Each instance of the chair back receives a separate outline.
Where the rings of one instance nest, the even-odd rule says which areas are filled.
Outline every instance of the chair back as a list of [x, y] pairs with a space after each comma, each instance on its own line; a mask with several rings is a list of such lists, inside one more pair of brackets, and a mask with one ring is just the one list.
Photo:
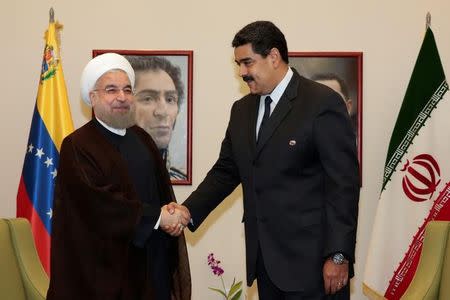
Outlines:
[[15, 218], [6, 220], [9, 226], [12, 241], [21, 276], [27, 299], [45, 299], [49, 285], [49, 278], [45, 272], [38, 256], [29, 221], [23, 218]]
[[441, 281], [439, 293], [439, 299], [450, 299], [450, 222], [448, 222], [448, 231], [447, 244], [444, 255], [444, 259], [442, 269], [441, 277]]
[[[450, 222], [446, 221], [430, 221], [426, 226], [422, 250], [416, 271], [412, 281], [404, 294], [401, 298], [403, 300], [413, 300], [420, 299], [425, 300], [450, 299], [448, 295], [444, 297], [444, 293], [449, 293], [448, 286], [450, 282], [443, 279], [449, 280], [450, 276], [449, 272], [450, 260], [450, 229]], [[445, 279], [443, 276], [445, 273]]]
[[7, 221], [4, 219], [0, 219], [0, 299], [26, 300], [25, 292], [17, 259], [15, 253], [12, 239]]

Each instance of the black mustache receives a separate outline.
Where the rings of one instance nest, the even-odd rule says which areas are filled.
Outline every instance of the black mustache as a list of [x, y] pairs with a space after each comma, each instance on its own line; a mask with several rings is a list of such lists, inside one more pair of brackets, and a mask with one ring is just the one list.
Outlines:
[[255, 79], [253, 77], [249, 75], [244, 75], [246, 76], [242, 76], [242, 78], [245, 82], [252, 81]]

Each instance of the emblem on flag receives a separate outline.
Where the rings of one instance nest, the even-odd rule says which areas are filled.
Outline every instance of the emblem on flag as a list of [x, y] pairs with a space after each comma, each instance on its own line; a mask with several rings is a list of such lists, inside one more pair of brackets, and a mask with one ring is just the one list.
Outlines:
[[58, 65], [58, 61], [55, 55], [54, 47], [52, 45], [46, 44], [44, 51], [42, 66], [41, 73], [41, 84], [46, 80], [51, 78], [51, 77], [55, 75]]
[[422, 202], [430, 199], [435, 191], [440, 182], [439, 175], [440, 177], [440, 169], [438, 164], [432, 156], [428, 154], [422, 154], [415, 157], [412, 162], [408, 160], [401, 171], [406, 173], [403, 178], [402, 182], [403, 190], [408, 198], [413, 201]]

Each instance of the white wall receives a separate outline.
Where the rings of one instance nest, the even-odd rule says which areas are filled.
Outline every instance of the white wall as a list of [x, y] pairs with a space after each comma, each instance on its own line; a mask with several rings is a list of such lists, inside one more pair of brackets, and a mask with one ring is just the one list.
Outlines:
[[[363, 299], [361, 284], [368, 244], [382, 178], [382, 170], [390, 134], [424, 35], [426, 11], [431, 11], [432, 23], [445, 71], [450, 75], [450, 4], [449, 0], [413, 1], [361, 1], [353, 0], [331, 1], [237, 1], [148, 1], [143, 0], [117, 1], [84, 0], [72, 1], [32, 1], [3, 1], [0, 5], [0, 19], [2, 70], [0, 77], [2, 96], [0, 175], [0, 216], [15, 216], [15, 200], [37, 89], [43, 45], [42, 37], [48, 23], [48, 10], [53, 5], [57, 18], [65, 27], [62, 33], [62, 59], [75, 126], [79, 127], [89, 119], [86, 109], [82, 107], [79, 95], [79, 79], [82, 69], [91, 56], [91, 49], [186, 49], [194, 51], [193, 134], [193, 185], [174, 187], [180, 202], [198, 185], [216, 158], [228, 119], [232, 102], [247, 92], [236, 75], [230, 43], [236, 31], [248, 23], [258, 19], [273, 20], [287, 36], [289, 51], [363, 51], [363, 186], [361, 193], [357, 251], [356, 276], [353, 281], [352, 299]], [[223, 262], [225, 281], [230, 282], [234, 276], [245, 281], [245, 265], [243, 228], [240, 222], [242, 214], [242, 193], [238, 189], [209, 217], [199, 232], [187, 234], [193, 283], [193, 299], [220, 299], [206, 288], [219, 285], [220, 281], [211, 274], [206, 263], [208, 252], [214, 252]], [[257, 299], [255, 288], [249, 291], [249, 299]]]

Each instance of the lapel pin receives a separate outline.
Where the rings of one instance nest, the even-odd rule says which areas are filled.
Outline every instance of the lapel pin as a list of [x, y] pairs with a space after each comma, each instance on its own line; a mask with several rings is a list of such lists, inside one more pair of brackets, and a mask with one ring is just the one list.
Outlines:
[[289, 143], [290, 146], [292, 146], [296, 145], [296, 141], [294, 140], [290, 140]]

